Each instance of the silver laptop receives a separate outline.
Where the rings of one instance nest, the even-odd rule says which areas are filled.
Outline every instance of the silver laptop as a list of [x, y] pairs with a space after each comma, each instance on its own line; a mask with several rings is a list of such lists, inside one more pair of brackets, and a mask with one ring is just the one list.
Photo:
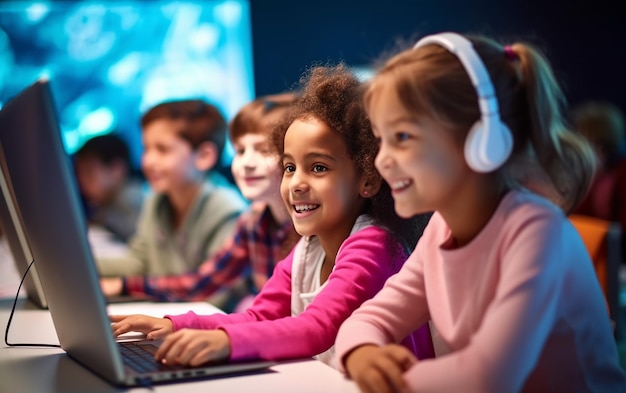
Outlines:
[[[13, 262], [20, 278], [24, 277], [23, 285], [27, 296], [35, 305], [41, 308], [47, 308], [47, 303], [39, 277], [37, 270], [33, 263], [29, 270], [28, 267], [33, 260], [32, 254], [21, 221], [20, 213], [16, 206], [10, 179], [8, 180], [8, 173], [2, 152], [0, 150], [0, 227], [3, 231], [3, 236], [5, 236], [13, 258]], [[28, 269], [28, 275], [24, 276]]]
[[[265, 370], [275, 363], [267, 361], [211, 364], [196, 368], [164, 367], [148, 355], [148, 362], [142, 362], [142, 367], [135, 367], [134, 362], [140, 362], [137, 354], [130, 360], [122, 356], [122, 345], [113, 336], [106, 310], [106, 301], [100, 290], [98, 274], [87, 238], [87, 225], [80, 205], [77, 187], [72, 173], [69, 158], [64, 151], [49, 83], [41, 79], [23, 91], [0, 110], [0, 148], [8, 174], [4, 181], [10, 181], [16, 207], [35, 263], [61, 347], [74, 359], [113, 384], [130, 386], [150, 384], [154, 382]], [[147, 350], [148, 354], [154, 351], [154, 342], [135, 342], [123, 351]]]

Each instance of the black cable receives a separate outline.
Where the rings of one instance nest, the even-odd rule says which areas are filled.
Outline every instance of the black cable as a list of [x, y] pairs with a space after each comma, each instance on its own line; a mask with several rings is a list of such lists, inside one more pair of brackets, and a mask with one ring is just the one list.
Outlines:
[[8, 338], [9, 330], [14, 313], [19, 296], [20, 291], [23, 283], [30, 269], [34, 262], [34, 258], [33, 261], [31, 261], [23, 275], [19, 285], [17, 291], [12, 307], [7, 324], [5, 331], [5, 335], [4, 340], [6, 345], [9, 346], [35, 347], [47, 347], [60, 348], [60, 344], [46, 344], [24, 343], [9, 343]]
[[[19, 296], [20, 291], [26, 277], [31, 267], [34, 263], [34, 258], [29, 264], [21, 279], [20, 284], [19, 284], [6, 327], [4, 340], [6, 345], [10, 347], [47, 347], [58, 348], [62, 347], [58, 344], [47, 344], [25, 343], [9, 343], [8, 338], [9, 330]], [[151, 391], [155, 390], [149, 378], [139, 378], [137, 380], [138, 386], [145, 388]]]

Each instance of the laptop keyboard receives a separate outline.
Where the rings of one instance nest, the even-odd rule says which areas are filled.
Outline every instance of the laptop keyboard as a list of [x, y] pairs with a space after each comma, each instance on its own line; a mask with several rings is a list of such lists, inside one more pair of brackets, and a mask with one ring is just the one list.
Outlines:
[[181, 367], [168, 365], [157, 362], [154, 357], [158, 347], [152, 344], [148, 344], [137, 342], [122, 342], [124, 343], [119, 343], [123, 360], [125, 364], [134, 370], [139, 373], [145, 373], [159, 371], [177, 370]]

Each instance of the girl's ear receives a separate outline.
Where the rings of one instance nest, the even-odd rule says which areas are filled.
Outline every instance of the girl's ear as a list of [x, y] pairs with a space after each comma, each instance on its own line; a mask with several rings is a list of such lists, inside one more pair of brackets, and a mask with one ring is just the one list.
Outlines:
[[377, 194], [381, 186], [382, 180], [381, 176], [371, 176], [371, 179], [363, 179], [360, 189], [360, 196], [364, 198], [370, 198]]
[[216, 165], [218, 157], [218, 153], [216, 145], [212, 142], [207, 141], [200, 144], [197, 148], [195, 152], [195, 158], [194, 163], [197, 170], [205, 172], [210, 170]]

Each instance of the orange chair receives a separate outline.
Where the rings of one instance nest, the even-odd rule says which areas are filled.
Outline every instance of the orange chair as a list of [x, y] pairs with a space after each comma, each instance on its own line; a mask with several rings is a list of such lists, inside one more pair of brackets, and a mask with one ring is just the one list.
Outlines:
[[578, 231], [592, 259], [597, 276], [606, 298], [610, 316], [614, 324], [614, 332], [617, 339], [621, 329], [619, 303], [619, 272], [622, 258], [621, 241], [621, 228], [618, 222], [612, 222], [588, 216], [572, 214], [568, 216], [570, 221]]

